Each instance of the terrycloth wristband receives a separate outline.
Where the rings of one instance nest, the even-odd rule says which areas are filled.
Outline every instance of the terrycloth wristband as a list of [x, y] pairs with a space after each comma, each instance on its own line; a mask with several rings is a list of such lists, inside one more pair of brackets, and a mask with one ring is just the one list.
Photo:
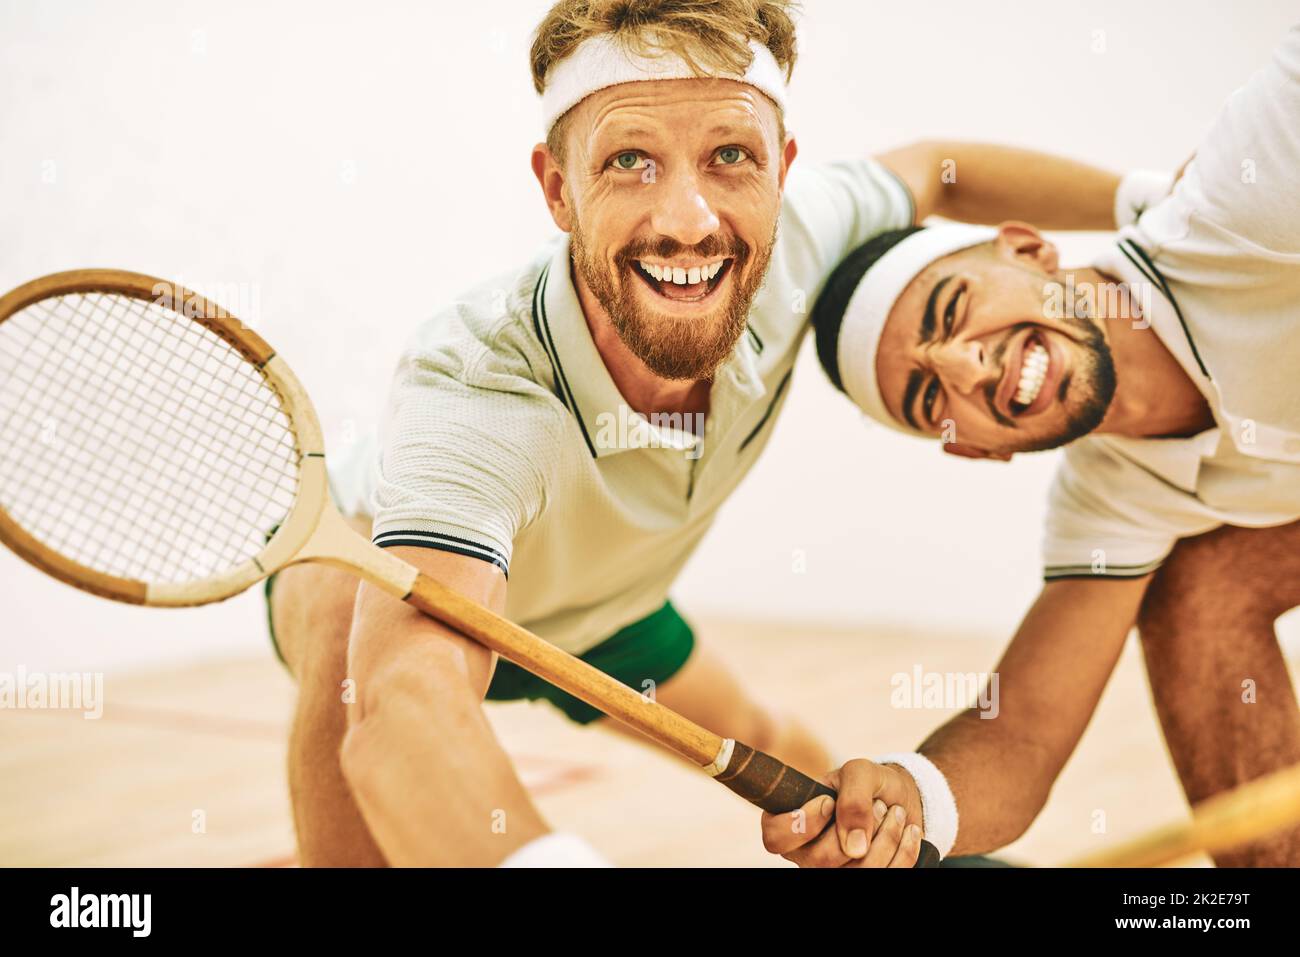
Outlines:
[[924, 837], [937, 849], [941, 857], [947, 857], [956, 841], [958, 830], [958, 812], [954, 797], [942, 772], [924, 755], [912, 752], [887, 754], [870, 759], [877, 764], [893, 764], [903, 769], [913, 778], [920, 794], [922, 804]]
[[538, 838], [518, 849], [498, 866], [506, 868], [612, 867], [612, 865], [584, 840], [574, 834], [553, 832]]
[[1168, 196], [1173, 187], [1173, 174], [1163, 171], [1141, 170], [1133, 170], [1123, 176], [1116, 191], [1114, 213], [1117, 229], [1135, 223], [1142, 213], [1147, 209], [1154, 206]]

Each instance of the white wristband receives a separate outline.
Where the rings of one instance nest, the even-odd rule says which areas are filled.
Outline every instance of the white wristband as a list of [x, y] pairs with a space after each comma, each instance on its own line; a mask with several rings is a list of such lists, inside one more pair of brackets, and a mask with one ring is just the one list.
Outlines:
[[518, 849], [498, 866], [507, 868], [612, 867], [612, 865], [584, 840], [574, 834], [553, 832], [536, 839]]
[[941, 857], [946, 857], [955, 844], [958, 831], [958, 812], [954, 797], [942, 772], [924, 755], [912, 752], [887, 754], [870, 759], [877, 764], [891, 764], [899, 766], [913, 778], [920, 794], [922, 806], [924, 838], [935, 846]]
[[1153, 207], [1169, 195], [1173, 186], [1173, 174], [1163, 171], [1133, 170], [1123, 176], [1115, 194], [1114, 215], [1117, 229], [1133, 224], [1146, 209]]

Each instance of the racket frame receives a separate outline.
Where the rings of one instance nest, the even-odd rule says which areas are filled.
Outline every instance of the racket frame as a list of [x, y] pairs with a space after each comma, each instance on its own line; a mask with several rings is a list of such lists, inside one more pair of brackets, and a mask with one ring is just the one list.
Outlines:
[[399, 598], [409, 594], [417, 572], [407, 564], [367, 545], [347, 527], [330, 500], [324, 457], [324, 438], [315, 408], [299, 379], [263, 338], [219, 305], [184, 286], [139, 273], [114, 269], [79, 269], [52, 274], [30, 281], [0, 297], [0, 325], [29, 306], [51, 297], [93, 293], [114, 294], [156, 304], [204, 327], [242, 354], [278, 395], [280, 408], [289, 420], [299, 462], [297, 493], [291, 509], [263, 549], [255, 556], [214, 576], [180, 583], [146, 582], [114, 576], [73, 561], [43, 544], [0, 507], [0, 542], [36, 567], [59, 580], [92, 594], [129, 604], [174, 607], [202, 605], [233, 597], [287, 566], [304, 561], [321, 561], [351, 570]]

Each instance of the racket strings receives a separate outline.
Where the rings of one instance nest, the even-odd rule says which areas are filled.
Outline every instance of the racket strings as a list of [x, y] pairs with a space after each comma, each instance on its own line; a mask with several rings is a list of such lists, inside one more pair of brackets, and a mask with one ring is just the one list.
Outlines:
[[98, 572], [145, 582], [179, 583], [210, 577], [249, 560], [263, 548], [267, 532], [286, 517], [297, 495], [299, 457], [292, 425], [272, 384], [234, 347], [204, 325], [152, 302], [116, 294], [89, 293], [59, 296], [30, 305], [0, 325], [0, 507], [40, 543]]
[[[105, 428], [104, 415], [113, 410], [111, 396], [96, 395], [101, 389], [100, 384], [84, 376], [77, 377], [76, 372], [84, 372], [84, 363], [79, 364], [83, 367], [73, 370], [73, 376], [70, 380], [68, 394], [76, 394], [84, 397], [81, 401], [92, 402], [101, 398], [105, 400], [98, 414], [79, 424], [72, 417], [74, 424], [70, 444], [59, 443], [57, 447], [60, 451], [80, 448], [95, 454], [102, 454], [102, 442], [97, 438], [104, 433], [114, 431], [111, 427]], [[97, 527], [90, 527], [84, 534], [102, 550], [112, 544], [96, 533]], [[74, 323], [73, 330], [83, 334], [89, 332], [92, 338], [101, 339], [101, 333], [105, 326], [97, 325], [85, 330], [83, 323]], [[123, 384], [121, 374], [110, 370], [109, 375], [119, 389]], [[158, 489], [157, 483], [151, 483], [148, 479], [150, 472], [143, 472], [141, 485]], [[92, 343], [89, 348], [92, 353], [102, 355], [103, 351]], [[61, 546], [67, 551], [68, 540], [56, 540], [53, 544]], [[110, 466], [104, 473], [110, 477], [119, 473]], [[66, 467], [68, 463], [55, 457], [55, 466]], [[65, 411], [59, 421], [70, 421]], [[94, 554], [88, 548], [86, 557], [94, 558]], [[109, 433], [107, 439], [112, 440], [120, 437]], [[134, 391], [131, 396], [139, 398], [140, 392]], [[132, 447], [128, 445], [126, 449], [130, 452]]]
[[[161, 513], [158, 517], [166, 523], [175, 523], [180, 513], [181, 500], [165, 497], [168, 490], [160, 482], [150, 480], [156, 473], [148, 469], [137, 472], [144, 490], [151, 494], [153, 503]], [[73, 430], [72, 441], [62, 448], [86, 448], [93, 452], [103, 451], [91, 445], [97, 435], [109, 432], [108, 440], [117, 438], [111, 427], [105, 429], [104, 415], [102, 412], [83, 429]], [[161, 410], [156, 403], [148, 401], [149, 396], [138, 388], [132, 388], [129, 394], [156, 418]], [[109, 385], [119, 391], [132, 384], [123, 377], [120, 366], [108, 366]], [[110, 550], [120, 541], [105, 541], [102, 537], [91, 534], [90, 538], [100, 546], [100, 553], [89, 556], [103, 562], [105, 550]], [[115, 327], [102, 321], [91, 327], [93, 338], [102, 342], [103, 331]], [[70, 383], [91, 397], [88, 387], [96, 385], [93, 379], [83, 378]], [[206, 477], [201, 473], [195, 477], [199, 479], [200, 491], [213, 491], [211, 482], [201, 481]], [[112, 396], [108, 395], [102, 407], [110, 415], [115, 412]], [[209, 509], [209, 515], [218, 525], [222, 525], [220, 512]], [[175, 349], [187, 360], [191, 357], [193, 350], [188, 348]], [[175, 468], [163, 465], [163, 474], [175, 478]], [[88, 350], [93, 354], [103, 356], [104, 352], [92, 343]], [[212, 451], [211, 444], [203, 442], [203, 433], [198, 433], [199, 445], [208, 445], [207, 451]], [[131, 456], [138, 465], [145, 464], [136, 450], [136, 454]], [[174, 563], [176, 556], [174, 547], [172, 553], [163, 557]], [[142, 350], [145, 354], [158, 353], [156, 348]], [[108, 477], [114, 477], [116, 471], [110, 467], [107, 472]], [[223, 398], [229, 402], [230, 394], [228, 390]], [[122, 488], [119, 476], [115, 488]], [[184, 402], [194, 402], [191, 395]], [[67, 539], [61, 543], [66, 551]], [[122, 301], [118, 300], [117, 306], [120, 311]], [[137, 510], [141, 504], [137, 501], [134, 506]], [[117, 325], [117, 331], [121, 333], [121, 327]], [[84, 309], [77, 314], [85, 314]], [[131, 450], [129, 443], [125, 448]], [[169, 502], [174, 507], [168, 508]], [[196, 330], [202, 327], [194, 326]], [[79, 391], [75, 388], [69, 391]]]

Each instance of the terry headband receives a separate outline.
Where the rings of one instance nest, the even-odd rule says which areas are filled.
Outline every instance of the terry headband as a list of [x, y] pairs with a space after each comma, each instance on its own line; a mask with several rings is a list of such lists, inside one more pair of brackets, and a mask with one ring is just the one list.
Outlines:
[[[603, 33], [585, 40], [567, 57], [557, 63], [548, 71], [542, 96], [543, 136], [547, 135], [556, 121], [570, 109], [591, 94], [611, 86], [630, 82], [679, 79], [700, 79], [700, 75], [679, 55], [667, 51], [655, 56], [643, 56], [632, 52], [611, 33]], [[754, 56], [743, 76], [725, 72], [710, 74], [711, 78], [732, 79], [752, 86], [769, 96], [783, 112], [785, 105], [785, 76], [768, 47], [751, 39], [748, 44]]]
[[837, 355], [841, 381], [848, 396], [867, 414], [881, 423], [910, 434], [920, 434], [890, 414], [881, 395], [876, 373], [876, 360], [880, 338], [891, 309], [909, 283], [932, 262], [955, 252], [993, 240], [998, 231], [990, 227], [961, 224], [946, 224], [926, 228], [907, 237], [888, 250], [866, 271], [847, 304], [838, 335]]

